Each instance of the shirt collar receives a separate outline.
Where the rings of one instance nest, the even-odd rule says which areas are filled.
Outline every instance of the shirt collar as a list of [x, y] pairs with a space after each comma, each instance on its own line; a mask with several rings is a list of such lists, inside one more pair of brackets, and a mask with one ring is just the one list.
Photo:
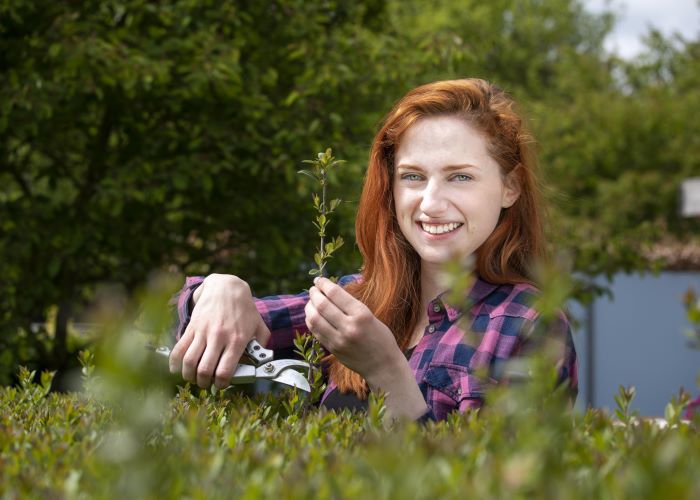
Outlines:
[[[500, 286], [488, 282], [476, 276], [473, 284], [468, 294], [469, 302], [469, 308], [473, 305], [481, 302], [491, 293]], [[451, 322], [455, 321], [462, 313], [462, 310], [458, 307], [448, 304], [445, 296], [448, 292], [442, 292], [435, 300], [431, 302], [431, 308], [433, 303], [440, 302], [444, 304], [447, 315]]]

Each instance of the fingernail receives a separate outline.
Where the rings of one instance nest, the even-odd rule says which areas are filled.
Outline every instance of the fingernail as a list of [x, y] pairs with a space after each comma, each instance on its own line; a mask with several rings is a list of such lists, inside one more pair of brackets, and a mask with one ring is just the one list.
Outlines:
[[317, 283], [320, 278], [321, 277], [316, 277], [315, 279], [314, 277], [313, 283], [316, 284], [317, 284]]

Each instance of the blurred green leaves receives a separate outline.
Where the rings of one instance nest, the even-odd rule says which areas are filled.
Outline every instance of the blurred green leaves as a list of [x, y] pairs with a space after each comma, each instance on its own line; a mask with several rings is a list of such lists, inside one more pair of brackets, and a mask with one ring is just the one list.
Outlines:
[[274, 495], [287, 498], [312, 497], [352, 497], [393, 498], [410, 494], [412, 498], [458, 497], [468, 490], [483, 498], [523, 496], [581, 498], [641, 496], [651, 498], [671, 492], [674, 498], [695, 498], [699, 492], [695, 474], [700, 457], [698, 422], [682, 422], [679, 416], [688, 396], [676, 398], [667, 407], [668, 424], [636, 418], [627, 412], [633, 391], [620, 390], [619, 420], [598, 409], [581, 414], [568, 414], [556, 394], [526, 403], [534, 385], [520, 385], [490, 393], [488, 404], [481, 413], [453, 414], [447, 421], [419, 426], [410, 422], [386, 426], [381, 398], [372, 400], [369, 414], [325, 411], [286, 415], [280, 397], [254, 401], [239, 394], [191, 392], [188, 385], [161, 410], [146, 434], [138, 432], [138, 420], [115, 408], [112, 403], [83, 394], [46, 394], [45, 383], [35, 386], [28, 372], [21, 372], [22, 387], [0, 387], [0, 494], [11, 497], [81, 496], [103, 498], [129, 494], [137, 498], [196, 496], [217, 497]]

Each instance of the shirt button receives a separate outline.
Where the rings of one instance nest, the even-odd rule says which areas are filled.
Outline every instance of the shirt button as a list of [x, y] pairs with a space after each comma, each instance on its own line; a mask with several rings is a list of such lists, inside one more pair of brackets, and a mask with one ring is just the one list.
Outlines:
[[461, 388], [457, 388], [456, 391], [457, 395], [461, 395]]
[[434, 333], [435, 329], [435, 326], [434, 325], [430, 325], [428, 328], [428, 332], [430, 333]]
[[441, 311], [441, 306], [439, 304], [435, 304], [433, 307], [433, 311], [437, 313]]

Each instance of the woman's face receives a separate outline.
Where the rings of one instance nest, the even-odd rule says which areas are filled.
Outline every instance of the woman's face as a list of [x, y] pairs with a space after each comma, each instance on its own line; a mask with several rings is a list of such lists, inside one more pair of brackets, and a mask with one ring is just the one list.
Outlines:
[[483, 135], [463, 120], [452, 115], [421, 118], [405, 132], [396, 151], [393, 190], [396, 214], [402, 233], [419, 255], [423, 266], [439, 265], [453, 258], [464, 257], [473, 253], [484, 243], [496, 226], [502, 208], [511, 206], [518, 199], [519, 191], [517, 185], [501, 175], [500, 167], [487, 151], [487, 142]]

